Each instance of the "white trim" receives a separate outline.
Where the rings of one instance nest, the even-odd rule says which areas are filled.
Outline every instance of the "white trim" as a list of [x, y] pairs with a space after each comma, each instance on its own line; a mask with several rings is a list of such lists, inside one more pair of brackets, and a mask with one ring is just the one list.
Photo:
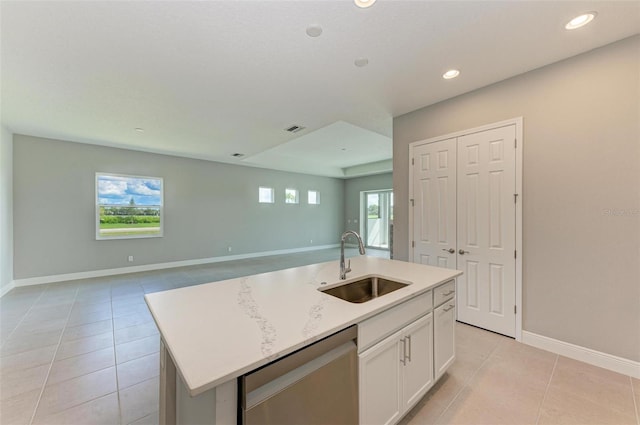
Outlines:
[[407, 205], [409, 213], [408, 214], [408, 237], [407, 241], [408, 247], [408, 262], [414, 262], [414, 247], [412, 246], [414, 230], [414, 209], [411, 201], [414, 200], [414, 189], [413, 185], [414, 175], [414, 165], [415, 161], [414, 156], [414, 148], [423, 142], [419, 141], [409, 143], [409, 149], [408, 166], [409, 170], [408, 177], [408, 194]]
[[16, 287], [16, 284], [14, 280], [12, 280], [0, 290], [0, 299], [14, 288]]
[[522, 126], [523, 117], [516, 117], [510, 119], [476, 127], [447, 134], [418, 141], [412, 142], [409, 146], [413, 145], [417, 146], [418, 145], [431, 143], [472, 134], [485, 131], [512, 125]]
[[[515, 189], [518, 196], [516, 207], [515, 245], [518, 254], [515, 263], [515, 298], [516, 310], [515, 337], [516, 341], [522, 341], [522, 292], [523, 234], [523, 211], [522, 207], [523, 183], [523, 146], [524, 142], [523, 131], [523, 116], [506, 120], [422, 140], [409, 143], [409, 203], [414, 195], [413, 181], [414, 167], [410, 162], [414, 157], [414, 148], [421, 145], [442, 141], [488, 130], [514, 125], [517, 139], [515, 158], [516, 185]], [[409, 226], [408, 242], [409, 261], [413, 263], [414, 249], [412, 246], [414, 217], [413, 209], [410, 205], [408, 218]]]
[[329, 245], [269, 251], [224, 256], [190, 260], [186, 260], [163, 263], [159, 263], [144, 265], [82, 272], [17, 279], [13, 281], [15, 287], [35, 285], [58, 282], [108, 276], [148, 271], [205, 264], [260, 257], [312, 251], [339, 247], [339, 244], [331, 244]]
[[527, 331], [522, 331], [522, 343], [580, 361], [619, 373], [640, 379], [640, 362], [635, 361], [569, 343], [537, 334]]
[[516, 251], [517, 253], [515, 265], [516, 268], [515, 273], [516, 285], [515, 290], [516, 316], [515, 337], [516, 341], [522, 341], [523, 325], [522, 327], [523, 293], [522, 287], [523, 277], [523, 207], [523, 147], [524, 143], [523, 130], [523, 117], [514, 118], [516, 129], [516, 182], [515, 193], [518, 195], [516, 200], [515, 223]]

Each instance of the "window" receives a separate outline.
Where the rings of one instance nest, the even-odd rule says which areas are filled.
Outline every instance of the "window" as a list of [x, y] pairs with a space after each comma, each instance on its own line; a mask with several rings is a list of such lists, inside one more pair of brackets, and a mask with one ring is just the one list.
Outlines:
[[308, 204], [311, 205], [316, 205], [320, 204], [320, 195], [319, 191], [313, 190], [309, 190], [308, 193]]
[[286, 190], [285, 188], [285, 203], [288, 204], [299, 204], [298, 191], [297, 189], [291, 189], [287, 188]]
[[275, 203], [274, 189], [270, 187], [259, 187], [259, 203]]
[[367, 215], [369, 219], [379, 219], [379, 193], [368, 193], [366, 201], [367, 203]]
[[96, 173], [96, 240], [154, 237], [161, 237], [163, 233], [163, 178]]
[[378, 249], [390, 249], [390, 225], [393, 218], [393, 192], [390, 190], [376, 190], [378, 191], [361, 192], [361, 213], [363, 238], [366, 246]]

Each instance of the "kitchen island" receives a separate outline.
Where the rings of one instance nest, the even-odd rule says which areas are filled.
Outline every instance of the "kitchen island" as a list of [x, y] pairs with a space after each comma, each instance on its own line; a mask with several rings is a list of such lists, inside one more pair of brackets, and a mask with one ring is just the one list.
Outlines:
[[[235, 424], [237, 412], [237, 377], [274, 361], [350, 326], [364, 323], [369, 319], [418, 297], [430, 300], [424, 305], [423, 314], [431, 313], [433, 307], [432, 290], [458, 276], [461, 272], [411, 263], [363, 256], [351, 259], [351, 271], [345, 282], [338, 279], [338, 261], [311, 265], [145, 295], [145, 299], [161, 334], [161, 366], [160, 423], [192, 423]], [[354, 304], [324, 293], [318, 290], [373, 275], [410, 283], [403, 288], [361, 304]], [[368, 341], [368, 348], [395, 333], [397, 329], [383, 327], [377, 335], [358, 335], [358, 340]]]

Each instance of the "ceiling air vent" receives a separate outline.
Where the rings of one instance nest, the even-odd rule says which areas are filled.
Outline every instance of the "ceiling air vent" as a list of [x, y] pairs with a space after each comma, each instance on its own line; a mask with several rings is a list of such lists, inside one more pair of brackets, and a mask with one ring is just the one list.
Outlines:
[[293, 125], [288, 128], [285, 129], [285, 131], [292, 133], [296, 133], [305, 129], [305, 126]]

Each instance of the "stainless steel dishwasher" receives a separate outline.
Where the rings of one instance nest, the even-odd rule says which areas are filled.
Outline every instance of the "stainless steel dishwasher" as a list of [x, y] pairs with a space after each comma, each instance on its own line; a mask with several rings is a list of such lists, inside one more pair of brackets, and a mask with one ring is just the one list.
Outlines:
[[358, 385], [357, 348], [355, 342], [357, 334], [356, 326], [352, 326], [239, 378], [239, 408], [238, 423], [249, 425], [289, 425], [337, 424], [353, 425], [358, 423]]

